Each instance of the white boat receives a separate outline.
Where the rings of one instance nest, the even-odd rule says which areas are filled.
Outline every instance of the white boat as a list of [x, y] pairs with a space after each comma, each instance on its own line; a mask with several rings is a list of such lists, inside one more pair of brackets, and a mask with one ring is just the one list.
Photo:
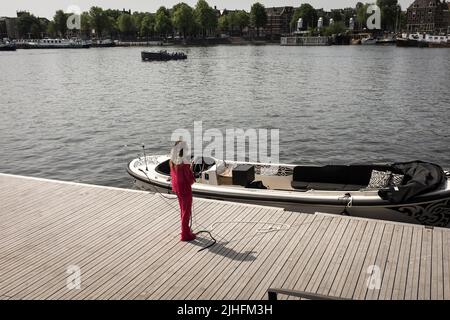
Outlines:
[[27, 42], [21, 46], [25, 49], [66, 49], [64, 48], [70, 49], [74, 49], [89, 48], [90, 44], [83, 40], [75, 38], [71, 39], [50, 39], [46, 38]]
[[377, 44], [377, 39], [370, 36], [371, 37], [362, 38], [361, 41], [361, 45], [373, 45]]
[[[422, 172], [429, 170], [436, 180], [436, 185], [424, 186], [413, 184], [421, 178], [415, 177], [407, 183], [402, 175], [399, 168], [408, 168], [408, 164], [379, 165], [319, 166], [304, 166], [285, 164], [279, 165], [220, 160], [212, 158], [200, 158], [193, 162], [196, 181], [192, 187], [194, 196], [216, 199], [280, 207], [293, 211], [310, 213], [321, 212], [336, 214], [345, 214], [362, 217], [445, 227], [450, 227], [450, 191], [449, 174], [436, 165], [419, 162], [411, 162], [409, 172], [413, 172], [415, 165]], [[128, 164], [127, 171], [134, 178], [136, 187], [153, 192], [171, 193], [171, 182], [168, 155], [155, 155], [134, 159]], [[378, 188], [369, 188], [369, 182], [373, 185], [374, 170], [380, 172], [403, 177], [398, 184]], [[409, 196], [399, 201], [399, 194]]]

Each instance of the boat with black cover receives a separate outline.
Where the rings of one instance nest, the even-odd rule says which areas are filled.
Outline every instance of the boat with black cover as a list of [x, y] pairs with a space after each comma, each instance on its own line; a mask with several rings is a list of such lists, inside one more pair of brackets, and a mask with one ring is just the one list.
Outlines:
[[162, 51], [153, 52], [149, 51], [142, 51], [141, 53], [141, 57], [143, 61], [160, 61], [179, 60], [183, 60], [187, 59], [187, 55], [185, 53], [181, 52], [176, 52], [170, 53], [164, 50], [160, 50]]
[[[418, 161], [404, 163], [309, 166], [302, 165], [250, 163], [235, 161], [226, 161], [208, 157], [201, 157], [193, 160], [193, 167], [196, 177], [196, 183], [191, 187], [195, 196], [217, 199], [280, 207], [293, 211], [314, 213], [321, 212], [420, 224], [444, 227], [450, 227], [450, 192], [449, 173], [443, 170], [439, 165]], [[171, 182], [168, 155], [155, 155], [134, 159], [128, 165], [128, 173], [133, 177], [138, 188], [151, 191], [171, 192]]]

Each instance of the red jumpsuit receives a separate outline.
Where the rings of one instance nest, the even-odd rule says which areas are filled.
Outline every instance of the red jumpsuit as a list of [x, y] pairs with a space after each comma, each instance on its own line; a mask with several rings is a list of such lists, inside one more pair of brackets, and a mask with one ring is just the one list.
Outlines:
[[189, 164], [182, 164], [178, 165], [174, 165], [171, 169], [172, 187], [172, 191], [176, 193], [177, 195], [181, 212], [181, 241], [190, 241], [195, 239], [195, 235], [191, 231], [189, 224], [192, 212], [192, 190], [191, 186], [195, 181], [194, 176]]

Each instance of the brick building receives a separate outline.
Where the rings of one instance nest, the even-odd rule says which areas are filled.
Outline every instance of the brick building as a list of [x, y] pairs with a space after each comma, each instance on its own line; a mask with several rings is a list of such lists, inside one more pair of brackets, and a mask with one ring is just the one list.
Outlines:
[[415, 0], [407, 10], [407, 32], [425, 32], [429, 33], [440, 32], [447, 32], [449, 24], [449, 6], [446, 2], [439, 0]]
[[19, 34], [17, 24], [17, 18], [1, 17], [0, 18], [0, 40], [5, 38], [12, 39], [17, 39], [19, 38]]
[[285, 7], [278, 7], [266, 8], [267, 18], [267, 23], [264, 29], [264, 33], [272, 38], [279, 38], [283, 34], [288, 34], [291, 32], [290, 23], [292, 19], [294, 12], [294, 8], [287, 6]]

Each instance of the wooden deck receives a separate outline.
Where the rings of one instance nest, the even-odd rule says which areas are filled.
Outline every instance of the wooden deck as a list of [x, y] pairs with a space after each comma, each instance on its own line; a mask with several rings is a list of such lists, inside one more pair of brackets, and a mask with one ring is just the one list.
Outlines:
[[[450, 299], [450, 230], [437, 228], [431, 229], [420, 226], [322, 214], [311, 215], [288, 212], [281, 209], [196, 199], [194, 203], [194, 229], [209, 229], [219, 242], [209, 249], [197, 252], [210, 241], [205, 234], [193, 243], [180, 243], [179, 238], [179, 216], [177, 198], [167, 199], [157, 194], [0, 174], [0, 299], [267, 299], [267, 288], [292, 289], [351, 299]], [[71, 274], [67, 272], [69, 266], [78, 266], [81, 272], [81, 289], [68, 289], [67, 284]], [[374, 264], [379, 272], [379, 289], [368, 288], [368, 268]]]

